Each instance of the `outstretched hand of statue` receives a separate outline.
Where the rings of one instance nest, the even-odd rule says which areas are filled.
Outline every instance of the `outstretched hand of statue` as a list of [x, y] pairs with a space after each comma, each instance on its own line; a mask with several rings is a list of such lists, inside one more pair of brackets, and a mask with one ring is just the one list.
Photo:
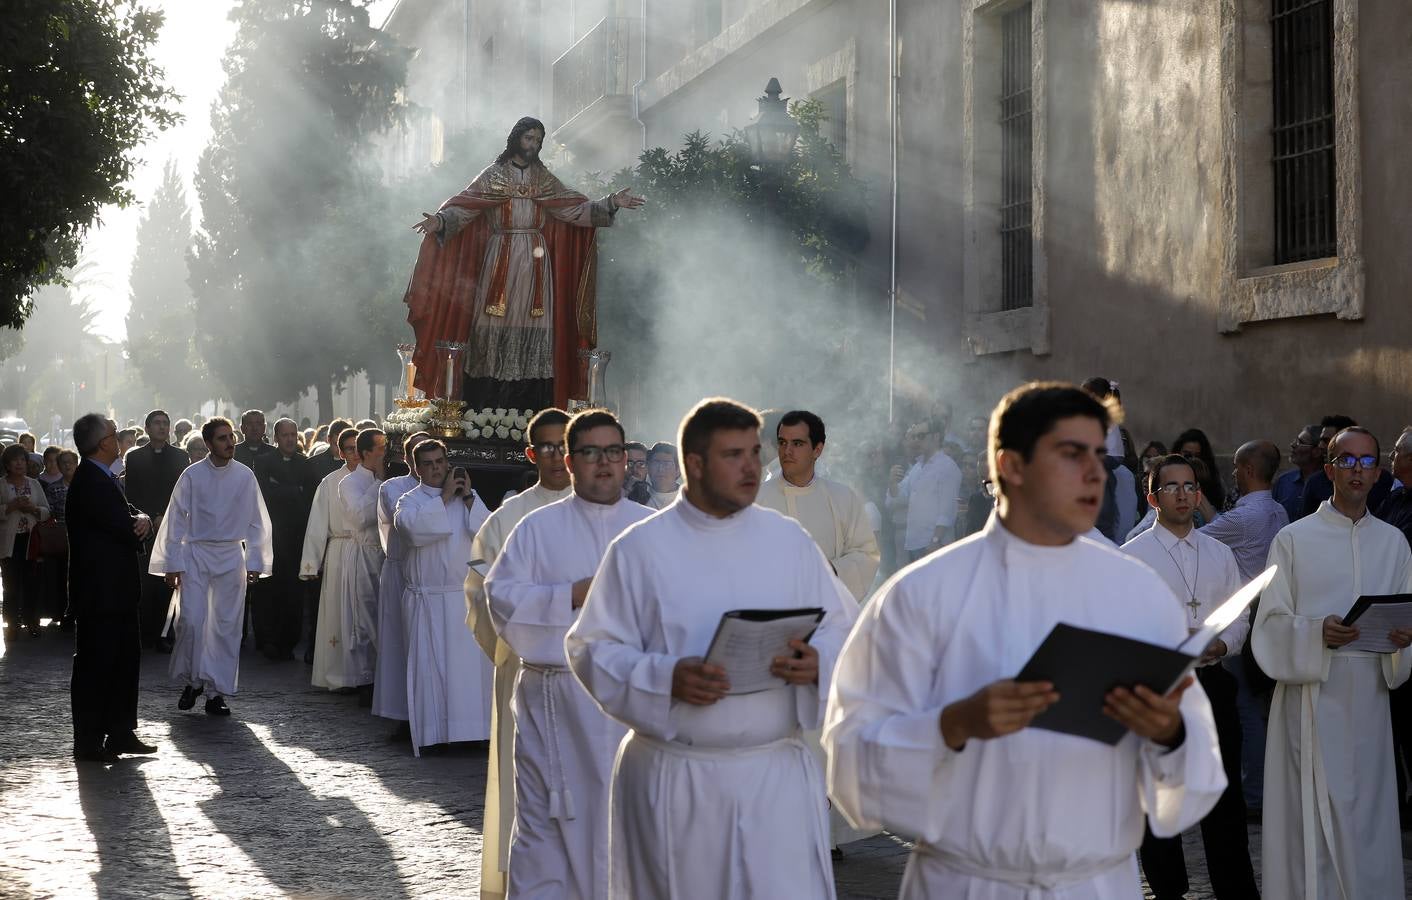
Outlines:
[[427, 213], [423, 212], [423, 220], [410, 226], [421, 234], [436, 234], [440, 232], [442, 228], [442, 223], [440, 217], [433, 213]]
[[615, 208], [622, 209], [635, 209], [640, 207], [645, 203], [645, 199], [632, 194], [629, 188], [625, 188], [609, 196], [610, 200]]

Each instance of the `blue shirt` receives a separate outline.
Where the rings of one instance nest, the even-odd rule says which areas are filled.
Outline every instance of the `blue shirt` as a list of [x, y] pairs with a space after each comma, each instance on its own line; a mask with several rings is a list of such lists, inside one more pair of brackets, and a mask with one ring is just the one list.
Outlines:
[[1272, 487], [1273, 498], [1284, 507], [1291, 522], [1297, 520], [1302, 512], [1303, 494], [1306, 483], [1306, 479], [1301, 470], [1296, 468], [1279, 475]]

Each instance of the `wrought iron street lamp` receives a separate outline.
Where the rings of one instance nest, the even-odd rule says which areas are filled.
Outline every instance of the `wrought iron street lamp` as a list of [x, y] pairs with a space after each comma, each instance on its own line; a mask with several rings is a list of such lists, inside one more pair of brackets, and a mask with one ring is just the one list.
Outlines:
[[758, 113], [743, 130], [750, 145], [755, 162], [762, 167], [781, 168], [787, 163], [792, 153], [798, 134], [798, 125], [788, 113], [788, 98], [781, 99], [782, 88], [777, 78], [771, 77], [765, 89], [765, 95], [756, 99], [759, 105]]

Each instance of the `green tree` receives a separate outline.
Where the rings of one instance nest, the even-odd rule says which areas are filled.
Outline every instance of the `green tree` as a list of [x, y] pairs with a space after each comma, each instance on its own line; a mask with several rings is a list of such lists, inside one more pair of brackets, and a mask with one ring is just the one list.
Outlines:
[[238, 30], [224, 62], [228, 78], [212, 111], [213, 138], [199, 161], [196, 183], [204, 219], [189, 264], [196, 307], [199, 351], [211, 373], [239, 403], [293, 400], [312, 384], [318, 391], [320, 418], [332, 417], [332, 385], [364, 367], [370, 331], [365, 312], [372, 297], [384, 290], [392, 249], [367, 219], [386, 208], [378, 176], [368, 163], [373, 135], [399, 121], [408, 52], [370, 25], [364, 4], [353, 0], [244, 0], [231, 12]]
[[191, 217], [182, 181], [174, 163], [169, 161], [164, 169], [163, 179], [138, 225], [137, 242], [129, 280], [130, 304], [126, 319], [129, 374], [156, 404], [185, 412], [194, 411], [209, 393], [203, 364], [196, 352], [194, 303], [188, 283], [187, 256], [192, 240]]
[[82, 238], [105, 205], [127, 206], [134, 200], [126, 185], [136, 162], [134, 150], [155, 131], [177, 122], [176, 94], [163, 83], [163, 71], [153, 63], [150, 53], [163, 19], [159, 12], [110, 0], [8, 0], [0, 17], [0, 191], [7, 200], [0, 218], [0, 325], [18, 329], [32, 310], [31, 295], [36, 286], [65, 283], [65, 271], [76, 264]]
[[[20, 413], [39, 434], [47, 431], [52, 415], [58, 415], [66, 428], [72, 421], [74, 411], [107, 408], [109, 400], [105, 386], [105, 363], [112, 364], [122, 348], [104, 341], [93, 331], [96, 312], [90, 301], [77, 297], [69, 285], [47, 285], [36, 289], [32, 313], [22, 329], [22, 348], [0, 364], [0, 378], [6, 386], [7, 402], [15, 402]], [[80, 266], [76, 273], [65, 273], [70, 280], [82, 282], [84, 266]], [[15, 331], [0, 328], [0, 340], [14, 337]]]

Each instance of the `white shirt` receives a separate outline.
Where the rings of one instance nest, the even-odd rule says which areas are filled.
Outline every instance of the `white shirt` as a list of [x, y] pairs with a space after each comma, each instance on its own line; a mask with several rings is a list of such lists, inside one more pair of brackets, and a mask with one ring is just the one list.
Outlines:
[[[903, 897], [1046, 898], [1057, 896], [1098, 900], [1138, 897], [1135, 853], [1143, 838], [1145, 817], [1158, 836], [1173, 836], [1204, 818], [1226, 786], [1209, 702], [1197, 684], [1181, 698], [1186, 740], [1172, 752], [1130, 733], [1114, 746], [1032, 727], [994, 740], [970, 740], [960, 752], [947, 748], [939, 729], [940, 710], [995, 681], [1014, 677], [1055, 625], [1060, 621], [1173, 647], [1186, 637], [1185, 621], [1165, 582], [1104, 540], [1077, 538], [1064, 547], [1037, 546], [1013, 536], [993, 514], [983, 530], [904, 570], [865, 607], [837, 664], [823, 740], [829, 752], [830, 796], [855, 825], [881, 827], [918, 838]], [[1063, 894], [1040, 889], [1044, 886], [1068, 888]]]
[[896, 494], [889, 492], [885, 502], [890, 509], [903, 502], [907, 503], [905, 549], [911, 551], [924, 549], [931, 546], [936, 528], [951, 529], [955, 526], [962, 474], [958, 466], [946, 453], [939, 451], [929, 459], [917, 461], [897, 487]]
[[[1244, 583], [1232, 552], [1228, 547], [1194, 527], [1184, 537], [1179, 537], [1157, 520], [1152, 527], [1122, 546], [1123, 552], [1143, 562], [1164, 580], [1180, 603], [1189, 633], [1199, 630], [1205, 619]], [[1230, 655], [1240, 652], [1250, 631], [1249, 615], [1241, 615], [1219, 635]]]
[[1267, 567], [1270, 546], [1278, 532], [1289, 523], [1288, 513], [1284, 506], [1275, 500], [1270, 490], [1250, 492], [1240, 497], [1233, 508], [1219, 515], [1200, 530], [1230, 547], [1234, 554], [1243, 579], [1251, 580]]

